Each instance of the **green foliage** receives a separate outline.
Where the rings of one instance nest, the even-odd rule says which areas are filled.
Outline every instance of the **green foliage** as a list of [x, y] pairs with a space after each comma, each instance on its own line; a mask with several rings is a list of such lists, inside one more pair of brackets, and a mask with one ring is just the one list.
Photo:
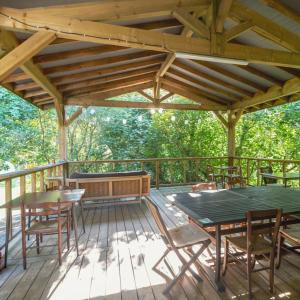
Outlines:
[[[126, 159], [164, 157], [207, 156], [217, 156], [226, 155], [227, 147], [226, 134], [219, 122], [212, 113], [203, 111], [164, 111], [151, 114], [149, 110], [109, 108], [88, 108], [81, 116], [72, 123], [68, 130], [68, 160]], [[57, 158], [57, 128], [55, 110], [41, 111], [4, 89], [0, 89], [0, 137], [1, 141], [0, 154], [0, 165], [2, 170], [6, 162], [10, 162], [19, 167], [25, 164], [40, 164], [49, 162]], [[300, 102], [244, 115], [238, 124], [236, 141], [237, 145], [237, 155], [262, 157], [299, 159], [300, 141]], [[133, 93], [121, 98], [123, 100], [132, 101], [141, 96]], [[67, 115], [69, 116], [75, 111], [77, 107], [67, 107]], [[180, 102], [188, 100], [176, 96], [173, 101]]]
[[56, 154], [55, 131], [56, 133], [55, 114], [53, 111], [43, 112], [10, 92], [1, 88], [0, 91], [0, 138], [1, 142], [0, 153], [0, 168], [7, 169], [7, 161], [18, 166], [26, 164], [38, 164], [50, 161]]

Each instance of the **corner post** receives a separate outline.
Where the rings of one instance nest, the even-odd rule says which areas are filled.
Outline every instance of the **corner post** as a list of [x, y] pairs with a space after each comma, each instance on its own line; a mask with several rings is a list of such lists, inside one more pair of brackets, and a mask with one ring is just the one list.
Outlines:
[[59, 139], [58, 137], [59, 143], [58, 141], [59, 147], [59, 159], [62, 160], [67, 160], [67, 149], [66, 134], [65, 115], [64, 106], [62, 106], [62, 118], [58, 117], [58, 127]]

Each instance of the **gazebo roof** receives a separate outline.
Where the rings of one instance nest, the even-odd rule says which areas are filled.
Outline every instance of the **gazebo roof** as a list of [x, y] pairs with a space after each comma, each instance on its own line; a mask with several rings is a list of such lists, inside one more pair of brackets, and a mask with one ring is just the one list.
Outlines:
[[[209, 0], [152, 0], [147, 2], [132, 0], [87, 2], [73, 1], [31, 1], [3, 0], [0, 3], [0, 54], [8, 58], [0, 63], [5, 69], [0, 74], [1, 84], [31, 103], [43, 109], [55, 106], [57, 110], [61, 104], [85, 106], [89, 105], [150, 108], [154, 107], [222, 111], [241, 111], [245, 113], [298, 100], [300, 91], [300, 8], [297, 1], [258, 0], [222, 1], [216, 6]], [[131, 92], [141, 92], [145, 97], [145, 102], [116, 101], [107, 99]], [[174, 104], [164, 102], [174, 93], [192, 100], [195, 104]], [[143, 90], [154, 88], [153, 95], [146, 94]], [[166, 95], [160, 97], [160, 89], [167, 91]], [[8, 51], [13, 55], [5, 55]]]

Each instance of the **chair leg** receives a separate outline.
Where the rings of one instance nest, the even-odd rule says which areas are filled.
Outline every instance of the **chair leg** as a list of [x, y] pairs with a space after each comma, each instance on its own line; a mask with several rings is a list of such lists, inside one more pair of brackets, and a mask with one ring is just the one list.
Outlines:
[[70, 228], [71, 230], [70, 226], [71, 228], [70, 222], [70, 218], [71, 216], [70, 211], [68, 211], [67, 216], [67, 248], [69, 252], [70, 246]]
[[[163, 294], [168, 294], [169, 292], [172, 288], [185, 273], [196, 260], [208, 246], [210, 244], [210, 240], [206, 240], [208, 241], [203, 242], [201, 247], [200, 248], [195, 254], [195, 255], [191, 257], [191, 259], [187, 262], [185, 262], [181, 270], [175, 277], [171, 283], [164, 289]], [[182, 257], [179, 252], [178, 249], [174, 249], [174, 250], [178, 256], [178, 257], [181, 261]]]
[[[31, 210], [29, 210], [28, 223], [28, 228], [30, 228], [31, 224], [31, 214], [30, 216]], [[28, 233], [27, 238], [28, 241], [30, 239], [30, 235]]]
[[62, 230], [60, 222], [59, 221], [58, 230], [58, 254], [59, 264], [61, 267], [62, 261]]
[[85, 223], [84, 216], [83, 211], [84, 213], [82, 200], [79, 201], [81, 213], [82, 223], [83, 229], [83, 233], [85, 233]]
[[166, 256], [170, 251], [168, 248], [161, 257], [152, 268], [154, 271], [157, 267]]
[[281, 262], [282, 250], [281, 250], [284, 239], [281, 233], [279, 231], [278, 240], [277, 251], [276, 266], [277, 270], [280, 266]]
[[40, 239], [39, 234], [36, 234], [36, 246], [37, 254], [40, 254]]
[[27, 266], [26, 255], [26, 236], [25, 225], [25, 221], [24, 224], [24, 228], [22, 225], [22, 252], [23, 262], [23, 266], [24, 270], [25, 270]]
[[274, 291], [274, 276], [275, 262], [274, 264], [275, 260], [275, 253], [274, 248], [273, 250], [270, 254], [270, 275], [269, 273], [270, 279], [269, 277], [270, 285], [270, 292], [273, 293]]
[[249, 299], [251, 299], [252, 295], [252, 288], [251, 279], [252, 265], [251, 261], [252, 261], [251, 257], [251, 253], [247, 253], [247, 271], [248, 287]]
[[224, 276], [226, 273], [228, 261], [228, 256], [229, 246], [229, 242], [225, 236], [224, 254], [224, 258], [223, 267], [222, 275]]

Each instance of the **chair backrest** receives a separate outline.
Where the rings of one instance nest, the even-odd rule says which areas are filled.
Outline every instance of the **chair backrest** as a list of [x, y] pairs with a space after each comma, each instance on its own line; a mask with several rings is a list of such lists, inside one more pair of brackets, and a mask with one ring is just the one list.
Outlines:
[[62, 185], [60, 186], [54, 186], [50, 187], [46, 186], [46, 191], [56, 191], [61, 190], [59, 191], [67, 190], [71, 190], [75, 188], [68, 186]]
[[27, 204], [23, 202], [22, 201], [20, 205], [21, 209], [21, 217], [34, 216], [46, 216], [55, 215], [59, 218], [62, 212], [71, 206], [71, 203], [61, 203], [61, 199], [59, 197], [56, 202], [47, 202], [33, 203]]
[[254, 247], [256, 239], [260, 236], [264, 236], [268, 235], [271, 240], [273, 248], [275, 247], [281, 222], [282, 210], [280, 209], [271, 209], [269, 210], [248, 211], [246, 214], [247, 222], [247, 249], [251, 250]]
[[155, 221], [157, 226], [159, 229], [160, 233], [164, 240], [166, 244], [168, 244], [174, 247], [174, 244], [170, 235], [162, 218], [161, 215], [157, 206], [151, 199], [147, 198], [147, 205]]
[[264, 167], [259, 167], [259, 172], [262, 173], [273, 173], [273, 171], [272, 166], [262, 166]]
[[207, 175], [212, 174], [214, 173], [214, 169], [212, 165], [207, 165], [206, 169], [206, 173]]
[[217, 187], [216, 182], [211, 182], [205, 183], [207, 182], [203, 182], [192, 186], [192, 190], [193, 192], [197, 191], [206, 190], [217, 190]]

